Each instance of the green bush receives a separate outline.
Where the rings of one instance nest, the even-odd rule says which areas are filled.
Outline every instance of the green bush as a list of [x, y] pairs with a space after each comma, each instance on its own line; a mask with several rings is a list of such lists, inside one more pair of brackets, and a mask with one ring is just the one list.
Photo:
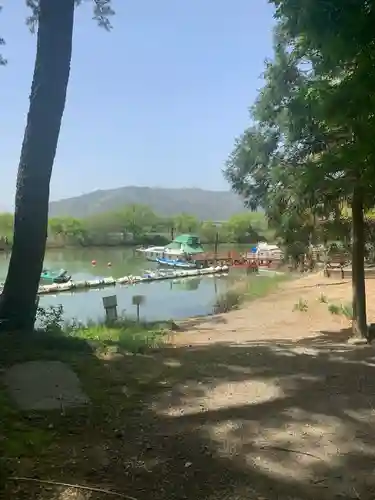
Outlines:
[[244, 300], [244, 295], [238, 290], [232, 289], [218, 296], [214, 305], [213, 310], [214, 314], [226, 313], [234, 309], [238, 309], [241, 304]]
[[328, 309], [331, 314], [338, 315], [342, 314], [342, 309], [340, 305], [334, 304], [329, 304]]

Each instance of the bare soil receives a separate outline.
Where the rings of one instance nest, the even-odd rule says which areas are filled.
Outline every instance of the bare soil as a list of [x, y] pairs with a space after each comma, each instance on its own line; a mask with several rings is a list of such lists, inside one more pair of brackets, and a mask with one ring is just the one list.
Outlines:
[[[23, 476], [37, 481], [5, 479], [3, 498], [79, 500], [103, 500], [114, 498], [114, 492], [141, 500], [190, 500], [334, 499], [375, 499], [375, 354], [373, 346], [356, 346], [346, 343], [351, 329], [347, 318], [329, 313], [327, 305], [350, 302], [351, 284], [347, 281], [335, 281], [315, 274], [286, 284], [275, 293], [228, 314], [184, 322], [167, 348], [145, 355], [130, 356], [123, 353], [112, 353], [102, 357], [83, 355], [70, 360], [94, 404], [90, 409], [45, 416], [27, 415], [17, 424], [21, 435], [26, 425], [34, 440], [46, 440], [43, 452], [36, 455], [24, 449], [18, 458], [6, 457], [6, 466], [10, 476]], [[110, 490], [112, 494], [82, 489], [78, 487], [39, 484], [38, 480], [51, 480]], [[375, 317], [375, 280], [367, 282], [369, 321]], [[307, 302], [307, 311], [293, 310], [300, 299]]]

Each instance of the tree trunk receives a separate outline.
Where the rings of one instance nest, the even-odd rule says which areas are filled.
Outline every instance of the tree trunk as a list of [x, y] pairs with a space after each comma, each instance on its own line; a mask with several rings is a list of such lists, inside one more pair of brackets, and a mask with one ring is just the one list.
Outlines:
[[29, 109], [18, 171], [15, 204], [14, 237], [8, 272], [0, 302], [0, 329], [10, 331], [27, 330], [32, 329], [35, 321], [35, 304], [43, 263], [46, 243], [48, 222], [49, 186], [65, 104], [67, 87], [69, 79], [74, 18], [74, 0], [39, 0], [37, 50], [30, 99]]
[[353, 301], [353, 334], [362, 337], [367, 337], [368, 334], [366, 312], [366, 297], [365, 286], [364, 263], [364, 224], [363, 201], [362, 191], [359, 187], [355, 187], [353, 194], [352, 207], [352, 279]]

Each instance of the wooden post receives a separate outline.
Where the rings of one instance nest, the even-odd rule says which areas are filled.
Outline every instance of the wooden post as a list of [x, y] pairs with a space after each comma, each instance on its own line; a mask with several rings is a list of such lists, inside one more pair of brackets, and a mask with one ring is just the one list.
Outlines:
[[215, 262], [217, 263], [218, 246], [219, 242], [219, 233], [220, 232], [216, 231], [215, 240], [214, 253], [215, 251]]
[[141, 321], [140, 320], [140, 307], [145, 301], [145, 296], [141, 295], [136, 295], [132, 297], [132, 304], [136, 306], [137, 310], [137, 322]]
[[106, 315], [106, 321], [108, 322], [112, 322], [116, 321], [118, 317], [117, 310], [117, 298], [116, 294], [111, 296], [103, 297], [102, 300]]

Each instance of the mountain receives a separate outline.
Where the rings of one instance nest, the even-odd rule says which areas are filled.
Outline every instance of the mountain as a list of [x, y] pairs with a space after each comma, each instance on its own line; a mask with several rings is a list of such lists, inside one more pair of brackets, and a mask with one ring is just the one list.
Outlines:
[[244, 210], [244, 205], [240, 198], [230, 191], [211, 191], [195, 188], [184, 188], [174, 189], [129, 186], [110, 190], [99, 190], [76, 197], [50, 202], [50, 217], [68, 216], [82, 218], [101, 213], [116, 210], [127, 204], [139, 204], [148, 205], [157, 214], [161, 216], [172, 216], [184, 212], [191, 214], [202, 220], [211, 220], [218, 221], [225, 220], [234, 214]]

